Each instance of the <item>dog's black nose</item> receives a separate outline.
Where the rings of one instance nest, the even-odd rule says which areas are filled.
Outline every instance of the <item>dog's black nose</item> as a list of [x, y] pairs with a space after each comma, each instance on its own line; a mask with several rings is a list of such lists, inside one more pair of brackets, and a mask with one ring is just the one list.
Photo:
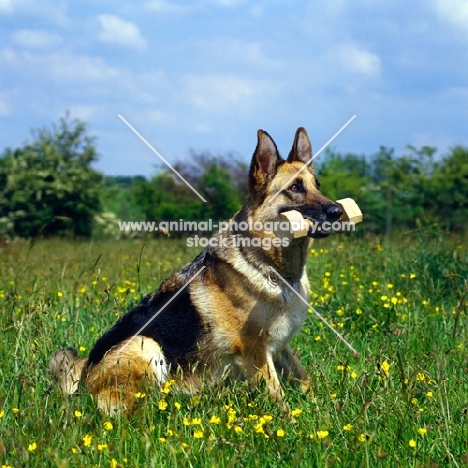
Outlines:
[[331, 222], [338, 220], [342, 215], [343, 214], [343, 210], [341, 206], [337, 204], [331, 204], [326, 207], [326, 213], [327, 219]]

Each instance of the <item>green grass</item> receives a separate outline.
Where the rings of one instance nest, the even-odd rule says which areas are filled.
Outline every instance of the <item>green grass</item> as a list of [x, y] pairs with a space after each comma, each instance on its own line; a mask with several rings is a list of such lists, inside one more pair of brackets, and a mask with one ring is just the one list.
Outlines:
[[358, 359], [311, 313], [294, 344], [310, 376], [314, 395], [303, 395], [286, 385], [287, 401], [297, 414], [295, 423], [287, 419], [261, 388], [253, 389], [241, 382], [232, 387], [208, 388], [195, 397], [162, 392], [159, 388], [147, 393], [135, 413], [111, 419], [97, 412], [89, 395], [62, 397], [47, 373], [47, 363], [52, 353], [63, 345], [76, 347], [84, 357], [102, 332], [170, 274], [197, 255], [180, 240], [85, 243], [56, 240], [14, 244], [0, 248], [0, 465], [80, 467], [97, 466], [154, 467], [165, 466], [259, 466], [272, 467], [307, 466], [462, 466], [468, 463], [468, 378], [466, 304], [468, 265], [467, 241], [433, 233], [418, 233], [386, 239], [338, 236], [315, 243], [307, 267], [312, 289], [311, 302], [360, 353]]

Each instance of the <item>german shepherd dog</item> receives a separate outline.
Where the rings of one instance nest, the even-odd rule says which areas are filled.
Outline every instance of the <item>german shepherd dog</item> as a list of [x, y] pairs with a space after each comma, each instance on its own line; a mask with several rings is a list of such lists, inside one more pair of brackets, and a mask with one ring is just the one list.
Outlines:
[[321, 194], [320, 186], [311, 163], [312, 149], [306, 130], [299, 127], [287, 160], [282, 159], [272, 138], [264, 131], [258, 130], [258, 142], [252, 159], [248, 177], [249, 188], [248, 201], [234, 216], [228, 230], [217, 234], [212, 238], [227, 237], [233, 241], [231, 245], [208, 246], [189, 264], [163, 282], [158, 289], [144, 298], [142, 302], [125, 315], [96, 342], [87, 359], [79, 359], [73, 349], [58, 350], [49, 363], [50, 372], [60, 381], [61, 388], [67, 395], [84, 388], [93, 395], [99, 408], [107, 413], [131, 409], [142, 386], [161, 386], [170, 378], [183, 392], [199, 391], [208, 374], [211, 382], [220, 382], [226, 377], [257, 381], [264, 380], [269, 394], [285, 408], [280, 377], [286, 378], [306, 392], [309, 385], [305, 370], [288, 344], [299, 331], [306, 317], [309, 286], [305, 265], [312, 238], [327, 236], [326, 232], [310, 230], [307, 237], [294, 240], [287, 246], [277, 243], [267, 250], [258, 243], [235, 243], [236, 238], [265, 239], [275, 237], [272, 232], [254, 229], [251, 222], [247, 231], [240, 231], [237, 226], [242, 222], [257, 221], [263, 224], [277, 220], [280, 213], [294, 209], [315, 223], [332, 222], [340, 219], [342, 208]]

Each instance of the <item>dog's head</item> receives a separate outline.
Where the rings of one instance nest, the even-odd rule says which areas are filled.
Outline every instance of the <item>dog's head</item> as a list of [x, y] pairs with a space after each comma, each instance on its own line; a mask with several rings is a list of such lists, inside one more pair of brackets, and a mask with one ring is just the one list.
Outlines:
[[322, 195], [319, 182], [312, 165], [312, 148], [309, 138], [305, 129], [301, 127], [296, 131], [293, 146], [286, 161], [282, 159], [272, 138], [263, 130], [258, 130], [258, 143], [252, 159], [249, 174], [249, 198], [256, 218], [262, 218], [263, 222], [277, 219], [279, 214], [291, 210], [298, 210], [304, 218], [311, 220], [315, 224], [316, 229], [310, 229], [308, 235], [315, 238], [326, 237], [329, 232], [316, 227], [327, 221], [332, 223], [340, 218], [343, 212], [341, 206]]

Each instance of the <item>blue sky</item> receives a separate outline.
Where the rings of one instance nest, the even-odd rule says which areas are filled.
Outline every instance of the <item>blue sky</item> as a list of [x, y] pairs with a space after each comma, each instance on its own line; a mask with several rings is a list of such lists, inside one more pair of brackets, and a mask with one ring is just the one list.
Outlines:
[[215, 0], [123, 2], [118, 0], [66, 1], [0, 0], [0, 149], [17, 146], [31, 138], [30, 130], [57, 121], [67, 111], [89, 123], [90, 133], [96, 136], [100, 159], [96, 167], [108, 175], [153, 174], [157, 158], [116, 116], [121, 113], [165, 158], [173, 162], [189, 157], [189, 149], [234, 155], [248, 162], [256, 145], [256, 132], [260, 127], [271, 134], [283, 155], [287, 155], [297, 126], [305, 126], [316, 151], [354, 114], [358, 116], [331, 145], [337, 151], [373, 154], [384, 144], [402, 151], [405, 144], [438, 146], [441, 155], [455, 144], [468, 145], [468, 0], [423, 0], [405, 1], [337, 0], [332, 2]]

